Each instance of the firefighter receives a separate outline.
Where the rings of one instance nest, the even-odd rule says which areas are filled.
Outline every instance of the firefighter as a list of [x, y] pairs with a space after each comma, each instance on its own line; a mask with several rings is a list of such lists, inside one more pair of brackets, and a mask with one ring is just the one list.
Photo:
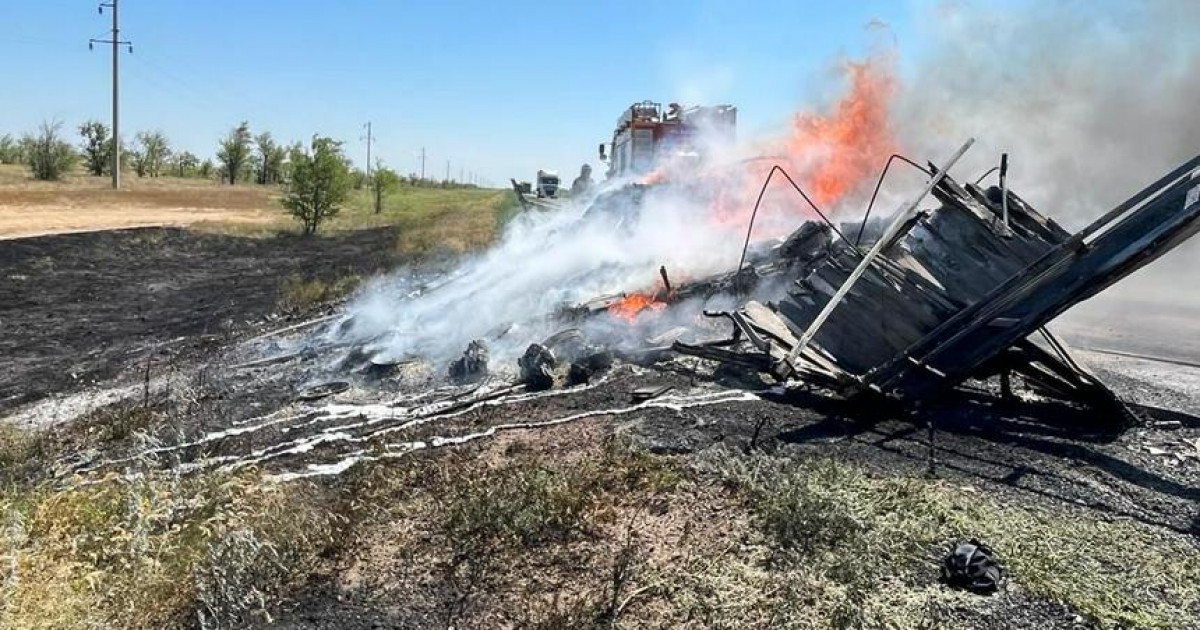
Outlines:
[[571, 188], [571, 193], [573, 197], [581, 196], [590, 191], [592, 187], [591, 172], [591, 168], [589, 164], [584, 164], [581, 169], [580, 174], [573, 182]]

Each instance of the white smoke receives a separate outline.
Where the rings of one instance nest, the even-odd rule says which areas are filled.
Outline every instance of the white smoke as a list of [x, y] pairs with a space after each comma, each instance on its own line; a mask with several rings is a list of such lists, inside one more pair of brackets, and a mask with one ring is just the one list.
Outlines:
[[[507, 227], [497, 245], [465, 262], [447, 277], [435, 280], [433, 286], [421, 287], [410, 271], [403, 269], [375, 282], [347, 307], [348, 319], [336, 329], [336, 340], [367, 345], [368, 350], [387, 360], [419, 355], [436, 363], [458, 357], [472, 339], [486, 339], [492, 347], [493, 360], [507, 360], [564, 326], [553, 317], [565, 306], [572, 306], [604, 295], [654, 290], [662, 266], [676, 279], [701, 277], [736, 267], [741, 244], [726, 228], [709, 221], [707, 200], [670, 186], [648, 189], [638, 205], [626, 200], [602, 212], [589, 212], [587, 203], [566, 203], [561, 210], [524, 212]], [[622, 323], [606, 328], [613, 334], [633, 329]], [[607, 187], [618, 188], [625, 182], [612, 182]]]
[[917, 21], [928, 50], [909, 65], [915, 70], [906, 78], [894, 120], [905, 149], [920, 158], [938, 155], [972, 135], [980, 141], [963, 161], [962, 174], [980, 174], [997, 163], [1000, 152], [1010, 153], [1010, 186], [1039, 209], [1069, 227], [1081, 227], [1200, 151], [1200, 10], [1200, 3], [1193, 0], [1145, 0], [1127, 3], [1071, 0], [1067, 1], [988, 4], [966, 1], [940, 2], [932, 13]]

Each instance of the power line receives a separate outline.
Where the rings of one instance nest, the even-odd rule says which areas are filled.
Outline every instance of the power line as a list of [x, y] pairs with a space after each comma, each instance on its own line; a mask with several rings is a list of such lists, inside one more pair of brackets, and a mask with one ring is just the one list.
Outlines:
[[120, 188], [120, 173], [121, 151], [119, 104], [119, 46], [127, 46], [131, 54], [133, 50], [132, 42], [120, 40], [118, 0], [112, 0], [108, 2], [101, 2], [98, 7], [99, 12], [102, 16], [105, 6], [111, 10], [112, 18], [111, 38], [107, 40], [95, 39], [89, 39], [89, 49], [94, 50], [95, 43], [106, 43], [112, 45], [112, 134], [113, 138], [112, 167], [112, 186], [115, 190]]

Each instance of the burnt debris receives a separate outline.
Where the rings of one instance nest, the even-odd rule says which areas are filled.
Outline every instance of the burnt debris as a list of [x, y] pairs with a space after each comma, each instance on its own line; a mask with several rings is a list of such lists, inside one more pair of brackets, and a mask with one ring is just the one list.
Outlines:
[[532, 391], [539, 391], [549, 389], [554, 386], [554, 369], [557, 364], [557, 360], [553, 352], [545, 346], [536, 343], [530, 345], [524, 354], [518, 361], [520, 380], [525, 384], [526, 388]]
[[[820, 229], [805, 225], [775, 251], [778, 259], [788, 258], [795, 282], [784, 298], [771, 307], [750, 300], [734, 312], [709, 314], [729, 318], [735, 330], [732, 339], [698, 345], [674, 344], [678, 352], [772, 372], [778, 379], [796, 379], [830, 388], [848, 397], [881, 397], [915, 407], [969, 378], [1018, 375], [1042, 393], [1098, 405], [1118, 404], [1115, 396], [1100, 381], [1080, 367], [1044, 326], [1059, 314], [1141, 268], [1200, 230], [1200, 160], [1198, 156], [1130, 198], [1078, 233], [1071, 234], [1009, 190], [962, 185], [936, 168], [929, 192], [940, 204], [935, 208], [903, 214], [877, 238], [868, 252], [850, 243], [816, 238]], [[781, 259], [753, 266], [757, 275], [779, 271]]]
[[480, 380], [487, 376], [488, 372], [489, 351], [485, 342], [477, 339], [470, 342], [462, 357], [451, 362], [448, 369], [448, 375], [452, 381], [461, 382], [472, 382]]

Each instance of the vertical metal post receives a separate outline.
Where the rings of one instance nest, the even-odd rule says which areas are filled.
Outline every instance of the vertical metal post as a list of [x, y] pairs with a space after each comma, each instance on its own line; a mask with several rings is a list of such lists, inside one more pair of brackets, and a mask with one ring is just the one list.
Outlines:
[[999, 177], [1002, 196], [1002, 214], [1004, 227], [1009, 228], [1008, 197], [1007, 177], [1008, 161], [1008, 157], [1007, 153], [1003, 153], [1001, 158], [1000, 173]]
[[121, 182], [120, 172], [121, 154], [121, 145], [119, 105], [119, 48], [120, 42], [118, 0], [111, 0], [112, 20], [112, 107], [113, 128], [112, 185], [113, 189], [119, 189]]

